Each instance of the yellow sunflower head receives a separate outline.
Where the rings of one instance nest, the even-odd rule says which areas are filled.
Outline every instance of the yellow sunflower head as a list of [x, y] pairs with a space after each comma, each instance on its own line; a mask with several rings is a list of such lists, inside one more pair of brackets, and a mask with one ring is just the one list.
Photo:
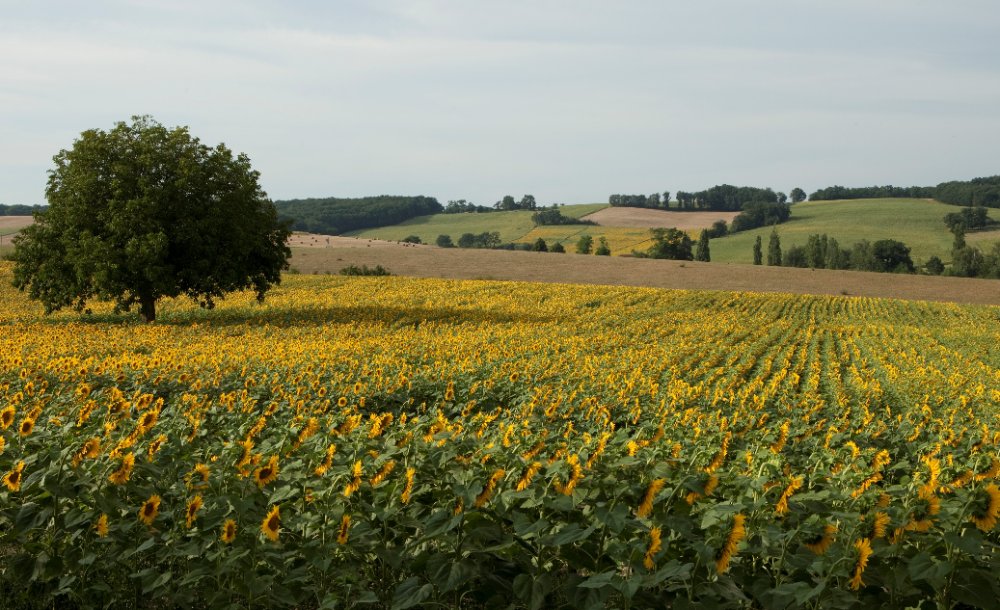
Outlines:
[[140, 507], [139, 514], [139, 519], [148, 526], [151, 526], [157, 515], [161, 501], [160, 496], [154, 494]]
[[221, 541], [226, 544], [230, 544], [235, 540], [236, 534], [236, 522], [232, 519], [227, 519], [222, 526], [222, 531], [220, 537]]
[[278, 540], [280, 528], [280, 507], [276, 505], [271, 509], [262, 522], [261, 527], [261, 531], [271, 540], [275, 542]]

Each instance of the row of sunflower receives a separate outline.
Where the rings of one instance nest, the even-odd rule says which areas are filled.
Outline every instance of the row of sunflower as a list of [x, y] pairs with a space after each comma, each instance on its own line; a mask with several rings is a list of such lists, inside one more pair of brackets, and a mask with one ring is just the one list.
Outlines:
[[996, 309], [867, 299], [373, 278], [292, 277], [261, 307], [248, 295], [235, 295], [213, 312], [180, 301], [164, 304], [161, 322], [148, 326], [100, 310], [90, 318], [42, 317], [22, 296], [0, 288], [0, 553], [0, 586], [14, 605], [169, 605], [330, 607], [361, 604], [402, 608], [422, 605], [525, 606], [911, 607], [928, 602], [989, 607], [1000, 594], [995, 577], [1000, 509], [1000, 363]]

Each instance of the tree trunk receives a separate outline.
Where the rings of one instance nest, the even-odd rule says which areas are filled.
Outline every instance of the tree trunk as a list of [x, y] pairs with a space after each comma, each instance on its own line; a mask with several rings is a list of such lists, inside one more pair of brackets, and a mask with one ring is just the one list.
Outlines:
[[155, 308], [155, 300], [153, 297], [146, 295], [140, 295], [140, 311], [146, 322], [154, 322], [156, 317]]

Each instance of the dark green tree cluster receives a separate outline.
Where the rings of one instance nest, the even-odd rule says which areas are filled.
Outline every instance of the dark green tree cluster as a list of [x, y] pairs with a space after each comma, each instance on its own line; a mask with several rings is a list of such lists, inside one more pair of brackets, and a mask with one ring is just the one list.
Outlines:
[[[694, 193], [690, 201], [692, 207], [686, 209], [722, 211], [739, 211], [745, 209], [748, 204], [760, 202], [773, 203], [778, 203], [778, 195], [770, 188], [761, 188], [723, 184], [715, 186], [705, 190]], [[687, 206], [682, 205], [682, 210]]]
[[958, 212], [951, 213], [944, 215], [944, 222], [950, 231], [954, 233], [958, 231], [967, 232], [971, 230], [983, 229], [997, 223], [988, 216], [988, 211], [986, 207], [979, 205], [967, 207]]
[[729, 228], [729, 233], [734, 233], [760, 227], [779, 224], [788, 220], [792, 214], [789, 204], [776, 202], [751, 202], [744, 206], [743, 210], [732, 221]]
[[536, 210], [538, 207], [535, 197], [530, 194], [525, 194], [520, 201], [516, 201], [511, 195], [504, 196], [501, 200], [496, 202], [493, 206], [495, 210], [507, 211], [518, 210]]
[[595, 250], [594, 249], [594, 254], [598, 256], [611, 256], [611, 251], [609, 245], [605, 237], [601, 236], [598, 240], [598, 244]]
[[727, 221], [719, 219], [713, 223], [710, 229], [708, 229], [710, 238], [717, 238], [724, 237], [729, 234], [730, 230]]
[[880, 198], [935, 198], [935, 188], [914, 186], [906, 187], [898, 187], [890, 185], [863, 187], [846, 187], [836, 185], [816, 190], [808, 196], [811, 201]]
[[502, 243], [499, 232], [485, 232], [477, 234], [469, 233], [465, 233], [460, 236], [457, 244], [459, 248], [493, 249], [500, 247]]
[[229, 291], [253, 288], [261, 301], [269, 287], [280, 282], [280, 272], [288, 267], [287, 225], [279, 221], [275, 209], [258, 184], [259, 173], [252, 169], [247, 155], [235, 155], [222, 144], [206, 147], [184, 127], [168, 129], [147, 116], [134, 117], [131, 124], [119, 122], [109, 131], [94, 129], [83, 132], [70, 150], [61, 150], [54, 158], [55, 168], [49, 172], [46, 196], [50, 207], [15, 239], [14, 285], [45, 305], [46, 313], [70, 306], [82, 311], [91, 299], [114, 301], [117, 310], [129, 311], [136, 304], [147, 321], [155, 320], [157, 300], [185, 295], [210, 308]]
[[710, 238], [708, 229], [703, 229], [700, 234], [695, 253], [694, 260], [704, 262], [710, 262], [710, 244], [709, 246]]
[[0, 216], [30, 216], [37, 212], [44, 212], [49, 206], [33, 206], [17, 204], [9, 204], [11, 205], [0, 204]]
[[791, 202], [794, 203], [799, 203], [806, 200], [807, 196], [804, 190], [798, 187], [794, 187], [790, 192]]
[[[914, 273], [915, 269], [910, 253], [910, 248], [898, 240], [886, 239], [873, 242], [862, 240], [854, 244], [850, 249], [842, 248], [837, 240], [824, 234], [816, 234], [810, 235], [805, 245], [791, 247], [781, 251], [779, 238], [776, 232], [772, 232], [768, 264], [792, 267], [823, 269], [836, 269], [896, 273]], [[756, 260], [759, 255], [755, 244], [754, 256]]]
[[570, 217], [563, 215], [558, 205], [554, 204], [548, 208], [543, 207], [533, 214], [531, 218], [535, 225], [596, 225], [593, 221]]
[[885, 198], [933, 198], [944, 203], [963, 206], [1000, 207], [1000, 176], [978, 177], [967, 181], [952, 181], [940, 183], [936, 186], [921, 186], [899, 187], [888, 185], [883, 186], [855, 187], [832, 186], [820, 189], [810, 195], [811, 200], [827, 200]]
[[464, 199], [457, 200], [449, 200], [442, 211], [447, 214], [464, 213], [485, 213], [495, 211], [495, 209], [491, 207], [479, 205], [469, 202]]
[[670, 201], [670, 192], [666, 191], [661, 194], [655, 193], [648, 195], [640, 194], [636, 195], [622, 194], [614, 194], [609, 196], [608, 202], [613, 207], [631, 207], [655, 209], [668, 209]]
[[334, 235], [355, 230], [397, 224], [415, 217], [440, 213], [444, 209], [434, 197], [414, 196], [382, 196], [355, 198], [319, 198], [276, 201], [274, 205], [283, 219], [289, 219], [293, 230]]
[[[679, 260], [685, 260], [689, 261], [694, 259], [693, 242], [687, 233], [676, 228], [655, 228], [650, 230], [653, 243], [644, 253], [634, 252], [635, 256], [647, 258]], [[707, 241], [706, 243], [706, 256], [707, 254]]]
[[1000, 208], [1000, 175], [995, 176], [975, 178], [967, 181], [954, 181], [942, 183], [935, 188], [934, 198], [944, 203], [966, 206], [982, 206], [994, 208]]

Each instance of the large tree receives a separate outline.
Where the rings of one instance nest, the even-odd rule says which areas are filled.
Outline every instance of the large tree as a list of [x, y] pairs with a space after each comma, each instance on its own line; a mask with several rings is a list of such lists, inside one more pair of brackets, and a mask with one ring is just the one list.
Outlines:
[[50, 170], [46, 192], [49, 207], [16, 239], [14, 285], [42, 303], [47, 313], [72, 305], [78, 312], [92, 299], [113, 301], [120, 312], [138, 305], [144, 319], [154, 321], [158, 299], [186, 295], [209, 308], [227, 292], [252, 288], [260, 301], [271, 286], [280, 282], [280, 272], [288, 267], [288, 225], [279, 221], [273, 205], [257, 182], [259, 177], [245, 154], [235, 155], [222, 144], [209, 148], [182, 127], [168, 129], [148, 116], [133, 117], [131, 123], [119, 122], [109, 131], [94, 129], [83, 132], [69, 150], [61, 150], [54, 158], [55, 168]]

